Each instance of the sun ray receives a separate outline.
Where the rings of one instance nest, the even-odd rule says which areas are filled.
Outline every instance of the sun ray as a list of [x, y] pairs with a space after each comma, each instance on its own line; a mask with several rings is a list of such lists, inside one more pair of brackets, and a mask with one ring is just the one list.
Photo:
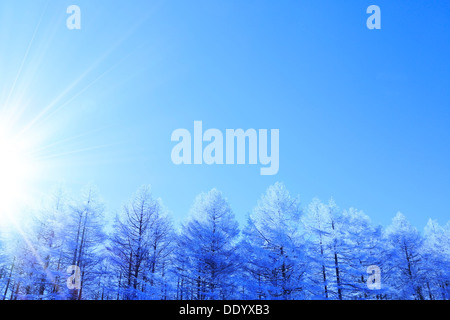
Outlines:
[[[126, 61], [143, 46], [142, 42], [128, 50], [105, 68], [101, 65], [108, 59], [133, 35], [148, 18], [148, 15], [137, 21], [91, 63], [73, 80], [57, 94], [53, 95], [41, 108], [33, 97], [36, 93], [34, 86], [36, 74], [31, 71], [37, 68], [40, 58], [48, 51], [49, 47], [37, 42], [44, 27], [43, 21], [48, 10], [48, 2], [42, 11], [35, 27], [30, 30], [31, 36], [18, 63], [17, 72], [11, 71], [9, 89], [5, 90], [0, 109], [0, 150], [3, 154], [0, 158], [0, 197], [0, 211], [8, 211], [9, 215], [13, 209], [18, 210], [18, 203], [25, 203], [35, 185], [39, 184], [39, 179], [59, 180], [48, 172], [57, 165], [71, 166], [76, 162], [80, 164], [80, 155], [87, 155], [90, 164], [101, 154], [100, 150], [118, 146], [119, 142], [107, 143], [96, 143], [84, 138], [101, 131], [105, 128], [99, 128], [52, 141], [56, 137], [71, 131], [65, 131], [58, 120], [53, 117], [62, 112], [79, 98], [86, 94], [88, 90], [101, 81], [110, 73], [121, 64]], [[107, 159], [103, 153], [102, 160]]]
[[[18, 233], [33, 256], [44, 272], [46, 277], [49, 281], [51, 283], [56, 283], [56, 281], [55, 277], [48, 269], [48, 268], [41, 257], [33, 244], [33, 243], [28, 237], [26, 233], [27, 232], [24, 232], [22, 228], [15, 219], [11, 219], [11, 222], [14, 226], [14, 228]], [[63, 297], [63, 293], [56, 293], [61, 297]]]
[[137, 47], [119, 60], [93, 80], [82, 88], [65, 102], [61, 104], [58, 104], [71, 92], [109, 56], [129, 38], [146, 19], [146, 18], [139, 21], [123, 36], [115, 43], [87, 69], [81, 74], [69, 85], [51, 102], [40, 111], [38, 115], [27, 124], [22, 130], [21, 134], [26, 132], [40, 121], [44, 121], [50, 118], [55, 114], [64, 109], [67, 105], [78, 97], [94, 84], [115, 68], [124, 60], [130, 57], [140, 46]]
[[16, 76], [11, 87], [8, 97], [6, 99], [5, 106], [8, 106], [11, 98], [15, 90], [17, 83], [17, 82], [21, 75], [23, 71], [23, 68], [27, 59], [34, 41], [39, 29], [46, 11], [47, 11], [48, 2], [46, 6], [45, 6], [43, 11], [32, 36], [27, 48]]

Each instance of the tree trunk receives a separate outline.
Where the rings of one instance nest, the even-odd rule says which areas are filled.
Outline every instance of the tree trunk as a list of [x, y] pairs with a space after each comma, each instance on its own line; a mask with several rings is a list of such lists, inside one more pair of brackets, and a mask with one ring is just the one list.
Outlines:
[[15, 258], [14, 256], [10, 271], [7, 282], [3, 298], [3, 300], [6, 300], [7, 291], [8, 291], [10, 285], [13, 269], [14, 271], [15, 262]]

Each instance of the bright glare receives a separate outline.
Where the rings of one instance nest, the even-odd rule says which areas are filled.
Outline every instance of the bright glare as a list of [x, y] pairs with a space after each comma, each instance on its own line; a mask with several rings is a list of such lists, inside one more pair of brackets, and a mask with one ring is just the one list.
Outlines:
[[27, 184], [30, 179], [33, 172], [32, 163], [27, 155], [26, 145], [24, 143], [5, 133], [0, 131], [0, 222], [4, 222], [7, 217], [12, 215], [27, 197]]

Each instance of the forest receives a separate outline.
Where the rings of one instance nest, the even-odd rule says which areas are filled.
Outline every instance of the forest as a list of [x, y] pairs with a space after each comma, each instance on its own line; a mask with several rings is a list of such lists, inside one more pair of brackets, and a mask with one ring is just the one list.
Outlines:
[[[245, 225], [240, 226], [227, 199], [220, 191], [213, 189], [196, 197], [188, 215], [183, 222], [175, 222], [162, 200], [154, 196], [149, 186], [142, 186], [117, 213], [113, 219], [108, 219], [105, 205], [95, 187], [86, 187], [79, 196], [72, 196], [61, 187], [50, 192], [40, 207], [30, 210], [29, 219], [14, 222], [0, 230], [0, 299], [7, 300], [308, 300], [448, 300], [450, 296], [450, 222], [443, 226], [430, 219], [422, 232], [411, 225], [402, 213], [397, 213], [388, 227], [373, 225], [369, 217], [361, 211], [353, 208], [340, 209], [333, 199], [326, 202], [315, 199], [305, 206], [301, 205], [298, 197], [291, 195], [283, 183], [278, 182], [268, 187], [249, 214]], [[376, 277], [367, 270], [380, 270]], [[379, 286], [371, 286], [372, 279], [379, 282]]]

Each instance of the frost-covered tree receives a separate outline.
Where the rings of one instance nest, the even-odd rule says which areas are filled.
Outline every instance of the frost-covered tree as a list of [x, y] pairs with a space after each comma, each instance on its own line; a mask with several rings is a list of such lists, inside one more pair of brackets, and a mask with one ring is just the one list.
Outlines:
[[430, 219], [425, 227], [424, 242], [421, 253], [424, 260], [425, 276], [425, 296], [427, 299], [434, 300], [439, 299], [446, 300], [450, 300], [450, 223], [443, 227], [439, 225], [436, 221]]
[[3, 226], [1, 224], [0, 226], [0, 299], [1, 301], [4, 297], [4, 290], [6, 287], [8, 280], [8, 274], [9, 276], [8, 269], [8, 256], [6, 250], [7, 241], [6, 240], [6, 232]]
[[21, 274], [18, 266], [20, 263], [19, 259], [24, 255], [21, 254], [21, 250], [23, 247], [23, 242], [18, 238], [14, 239], [10, 236], [16, 236], [18, 235], [9, 233], [8, 248], [5, 252], [1, 271], [2, 275], [0, 292], [1, 296], [0, 295], [1, 300], [14, 300], [18, 293], [15, 287], [19, 288], [20, 284]]
[[425, 299], [423, 288], [425, 281], [425, 270], [424, 260], [421, 253], [423, 243], [423, 239], [419, 232], [409, 223], [404, 215], [399, 212], [393, 219], [391, 224], [386, 231], [386, 236], [390, 251], [388, 258], [388, 262], [391, 266], [390, 271], [392, 275], [390, 281], [390, 286], [395, 292], [393, 298], [400, 299], [414, 299], [421, 300]]
[[309, 259], [307, 276], [308, 280], [308, 290], [309, 294], [312, 298], [323, 299], [329, 299], [330, 297], [329, 280], [332, 275], [329, 274], [329, 263], [330, 257], [327, 249], [329, 246], [330, 240], [329, 211], [326, 205], [322, 204], [319, 199], [315, 198], [309, 205], [305, 215], [302, 218], [302, 222], [306, 231], [306, 237], [307, 241], [305, 246], [307, 250]]
[[308, 256], [311, 260], [308, 275], [308, 279], [311, 286], [310, 292], [313, 299], [337, 299], [342, 300], [344, 297], [344, 275], [345, 273], [344, 254], [349, 251], [345, 244], [344, 232], [346, 231], [346, 220], [342, 213], [332, 199], [326, 204], [321, 203], [319, 199], [313, 199], [306, 214], [302, 220], [307, 233]]
[[381, 292], [372, 292], [367, 285], [368, 276], [367, 268], [374, 265], [380, 268], [382, 260], [381, 255], [381, 228], [374, 228], [371, 224], [370, 219], [362, 212], [353, 208], [346, 210], [340, 210], [332, 199], [326, 204], [315, 198], [309, 205], [306, 213], [301, 220], [306, 231], [308, 259], [309, 263], [307, 276], [310, 299], [375, 299]]
[[178, 296], [184, 299], [209, 300], [218, 299], [227, 299], [235, 296], [235, 278], [239, 265], [236, 243], [239, 232], [238, 224], [226, 198], [217, 189], [213, 189], [207, 193], [200, 194], [196, 199], [191, 209], [189, 220], [182, 227], [178, 240], [176, 256], [176, 272], [178, 276]]
[[65, 267], [74, 266], [80, 268], [80, 288], [71, 289], [69, 293], [69, 298], [73, 300], [89, 299], [92, 294], [96, 290], [95, 281], [98, 276], [100, 271], [98, 267], [100, 262], [103, 258], [101, 254], [104, 248], [105, 234], [103, 228], [105, 226], [104, 215], [104, 203], [93, 186], [88, 186], [82, 192], [81, 197], [73, 202], [70, 206], [68, 218], [68, 226], [66, 231], [68, 239], [65, 254]]
[[34, 254], [37, 256], [38, 262], [36, 265], [35, 277], [40, 279], [37, 282], [38, 289], [37, 298], [42, 299], [59, 299], [63, 298], [61, 288], [65, 286], [66, 279], [65, 266], [63, 265], [64, 253], [64, 247], [67, 243], [66, 234], [66, 217], [68, 213], [68, 203], [69, 199], [65, 190], [60, 188], [55, 190], [38, 211], [35, 217], [32, 233], [34, 250]]
[[101, 258], [97, 267], [97, 276], [93, 283], [93, 287], [96, 288], [92, 290], [91, 299], [96, 300], [117, 300], [117, 290], [116, 286], [117, 282], [116, 270], [115, 266], [112, 261], [111, 253], [107, 245], [100, 252], [99, 254]]
[[249, 276], [245, 283], [243, 293], [245, 297], [253, 299], [292, 299], [304, 297], [305, 293], [304, 281], [306, 268], [306, 262], [304, 258], [303, 237], [300, 225], [301, 212], [297, 198], [293, 198], [282, 183], [276, 183], [267, 189], [248, 219], [248, 223], [243, 233], [244, 238], [241, 244], [242, 248], [242, 254], [245, 264], [245, 272]]
[[348, 210], [344, 210], [339, 220], [340, 227], [338, 244], [335, 249], [341, 262], [340, 275], [341, 293], [343, 299], [379, 299], [387, 290], [382, 286], [376, 290], [371, 290], [372, 286], [368, 286], [369, 275], [367, 271], [369, 267], [374, 267], [380, 270], [381, 276], [380, 280], [384, 279], [383, 270], [383, 263], [385, 254], [383, 249], [384, 245], [382, 239], [381, 227], [373, 227], [368, 216], [361, 211], [351, 208]]
[[[10, 216], [8, 220], [8, 225], [3, 229], [2, 236], [4, 239], [4, 260], [0, 277], [0, 283], [3, 282], [0, 288], [3, 300], [28, 299], [52, 299], [51, 291], [54, 285], [54, 276], [51, 270], [51, 253], [52, 249], [56, 248], [59, 237], [57, 229], [54, 233], [50, 228], [51, 223], [55, 221], [50, 219], [50, 214], [39, 209], [31, 211], [27, 214], [28, 219], [22, 219], [17, 216]], [[44, 228], [43, 217], [48, 215], [48, 228], [46, 222]], [[54, 248], [48, 243], [55, 244]], [[40, 219], [36, 219], [38, 213]]]
[[[214, 189], [197, 197], [186, 222], [175, 232], [172, 222], [160, 200], [153, 197], [149, 187], [141, 187], [119, 213], [115, 221], [109, 221], [104, 214], [104, 205], [94, 187], [85, 188], [80, 198], [73, 198], [61, 189], [51, 192], [39, 207], [18, 213], [0, 226], [0, 300], [37, 299], [90, 299], [101, 300], [124, 299], [409, 299], [449, 300], [450, 293], [450, 222], [443, 226], [429, 219], [422, 236], [400, 212], [385, 230], [378, 226], [373, 226], [368, 216], [353, 208], [341, 211], [332, 199], [326, 204], [315, 198], [307, 207], [304, 215], [297, 199], [291, 196], [281, 182], [269, 187], [249, 216], [241, 238], [234, 215], [228, 202], [219, 191]], [[72, 266], [80, 268], [80, 288], [69, 289], [67, 269]], [[375, 269], [381, 272], [381, 278], [374, 277], [369, 270]], [[380, 287], [372, 285], [374, 280], [381, 280]]]
[[129, 204], [125, 205], [121, 216], [117, 218], [115, 229], [111, 244], [112, 257], [113, 263], [119, 275], [119, 296], [124, 299], [162, 299], [166, 298], [168, 283], [167, 269], [174, 239], [172, 223], [165, 210], [160, 199], [154, 199], [150, 191], [150, 187], [144, 186], [138, 191]]

